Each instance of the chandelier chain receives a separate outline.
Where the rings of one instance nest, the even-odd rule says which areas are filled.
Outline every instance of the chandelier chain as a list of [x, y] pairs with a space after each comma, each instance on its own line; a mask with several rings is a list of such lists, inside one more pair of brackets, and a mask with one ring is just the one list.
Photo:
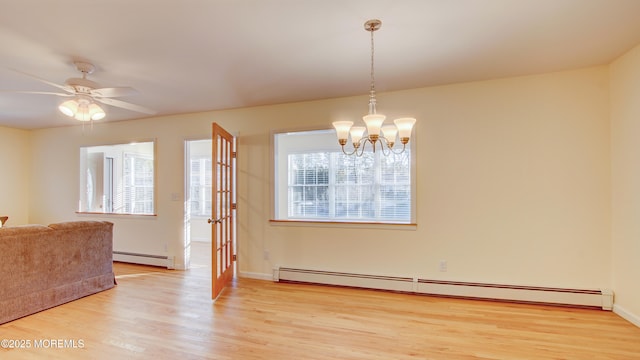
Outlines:
[[370, 31], [371, 35], [371, 40], [370, 38], [371, 44], [371, 67], [370, 71], [371, 83], [371, 91], [375, 92], [375, 83], [374, 62], [374, 31]]

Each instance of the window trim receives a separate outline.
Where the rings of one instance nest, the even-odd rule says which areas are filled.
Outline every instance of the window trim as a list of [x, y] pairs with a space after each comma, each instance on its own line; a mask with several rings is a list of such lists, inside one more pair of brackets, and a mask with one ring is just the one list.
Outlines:
[[[409, 146], [411, 151], [411, 170], [410, 174], [411, 184], [411, 218], [409, 223], [377, 222], [365, 221], [349, 221], [288, 219], [278, 219], [276, 215], [276, 191], [274, 191], [276, 186], [276, 168], [275, 139], [278, 134], [294, 132], [319, 131], [333, 130], [326, 127], [312, 126], [314, 127], [296, 127], [280, 129], [272, 129], [270, 133], [269, 162], [270, 189], [269, 193], [270, 197], [270, 215], [269, 224], [275, 226], [300, 226], [323, 227], [359, 228], [382, 229], [390, 229], [413, 230], [417, 229], [417, 144], [417, 130], [414, 128]], [[340, 147], [336, 138], [335, 146], [339, 151]]]

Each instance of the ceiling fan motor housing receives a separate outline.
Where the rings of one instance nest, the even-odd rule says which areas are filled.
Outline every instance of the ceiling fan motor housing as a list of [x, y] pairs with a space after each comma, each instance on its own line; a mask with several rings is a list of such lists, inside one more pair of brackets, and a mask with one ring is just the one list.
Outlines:
[[67, 80], [66, 79], [65, 84], [71, 87], [78, 93], [84, 93], [89, 94], [91, 90], [98, 88], [98, 84], [90, 80], [83, 78], [71, 78]]

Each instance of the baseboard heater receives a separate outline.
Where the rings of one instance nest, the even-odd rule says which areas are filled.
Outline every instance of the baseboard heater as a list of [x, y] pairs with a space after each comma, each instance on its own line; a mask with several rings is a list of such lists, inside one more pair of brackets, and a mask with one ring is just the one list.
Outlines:
[[116, 261], [139, 264], [158, 266], [162, 267], [173, 268], [173, 263], [172, 259], [166, 256], [159, 255], [145, 254], [117, 251], [113, 251], [113, 260]]
[[434, 280], [406, 277], [372, 275], [280, 267], [273, 270], [273, 281], [288, 282], [311, 283], [373, 289], [439, 296], [495, 300], [513, 302], [530, 303], [595, 308], [606, 310], [611, 310], [613, 306], [613, 293], [609, 290], [591, 290], [522, 286], [464, 282]]

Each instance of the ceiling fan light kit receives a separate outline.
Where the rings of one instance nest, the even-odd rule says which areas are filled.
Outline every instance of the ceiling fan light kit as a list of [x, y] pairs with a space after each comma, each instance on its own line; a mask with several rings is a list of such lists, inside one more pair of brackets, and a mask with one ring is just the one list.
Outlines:
[[82, 121], [99, 120], [104, 118], [107, 115], [101, 107], [92, 101], [90, 97], [82, 95], [78, 95], [75, 99], [65, 101], [58, 107], [61, 112], [67, 116], [75, 118], [77, 120]]

